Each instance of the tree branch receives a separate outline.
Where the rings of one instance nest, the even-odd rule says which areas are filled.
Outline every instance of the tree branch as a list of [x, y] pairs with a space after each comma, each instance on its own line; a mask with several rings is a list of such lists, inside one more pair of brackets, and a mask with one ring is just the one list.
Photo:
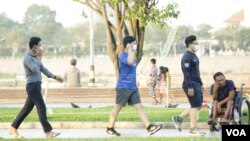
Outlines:
[[124, 6], [122, 13], [121, 17], [122, 15], [121, 19], [120, 28], [124, 28], [123, 27], [125, 23], [125, 20], [124, 22], [125, 18], [126, 11], [128, 7], [127, 6], [129, 5], [125, 4], [125, 1], [123, 0]]
[[109, 20], [107, 21], [109, 26], [112, 30], [114, 32], [116, 32], [117, 29], [116, 28]]
[[[103, 18], [106, 31], [107, 38], [107, 42], [111, 44], [114, 44], [114, 46], [116, 42], [113, 42], [114, 38], [113, 40], [114, 36], [111, 34], [113, 34], [111, 28], [111, 27], [115, 28], [114, 27], [110, 21], [108, 19], [107, 13], [105, 5], [103, 5], [102, 8], [103, 17], [102, 15]], [[114, 53], [115, 49], [115, 48], [113, 48], [112, 50]]]
[[115, 15], [116, 19], [116, 27], [119, 28], [118, 31], [120, 28], [120, 18], [119, 5], [118, 4], [120, 3], [116, 3], [114, 7], [115, 13], [116, 17]]
[[129, 34], [128, 28], [124, 20], [124, 27], [123, 25], [124, 33], [127, 37]]
[[136, 30], [136, 23], [137, 19], [133, 18], [129, 21], [130, 27], [130, 31], [129, 29], [130, 35], [135, 36]]
[[[102, 16], [102, 12], [101, 11], [96, 4], [94, 4], [91, 0], [72, 0], [80, 3], [81, 3], [87, 6], [93, 10], [97, 13]], [[91, 3], [89, 2], [91, 1]]]

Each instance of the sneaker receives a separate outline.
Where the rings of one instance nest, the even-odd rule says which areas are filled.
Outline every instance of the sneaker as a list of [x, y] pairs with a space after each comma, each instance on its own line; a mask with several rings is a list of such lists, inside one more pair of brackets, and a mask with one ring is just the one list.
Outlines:
[[120, 136], [122, 134], [118, 133], [113, 127], [111, 128], [107, 128], [106, 133], [109, 135], [116, 136]]
[[191, 134], [189, 135], [200, 136], [205, 136], [207, 134], [204, 132], [199, 131], [194, 128], [191, 128], [189, 132]]
[[151, 135], [152, 135], [158, 131], [162, 128], [162, 124], [159, 125], [151, 124], [147, 127], [147, 130], [150, 136]]
[[53, 131], [49, 132], [47, 135], [46, 133], [46, 138], [54, 138], [60, 135], [62, 133], [58, 132], [54, 132]]
[[19, 132], [9, 132], [9, 133], [13, 138], [20, 139], [24, 137], [22, 136], [19, 134], [17, 133]]
[[174, 116], [173, 115], [172, 120], [174, 123], [176, 129], [180, 132], [182, 131], [181, 128], [182, 118], [178, 116]]

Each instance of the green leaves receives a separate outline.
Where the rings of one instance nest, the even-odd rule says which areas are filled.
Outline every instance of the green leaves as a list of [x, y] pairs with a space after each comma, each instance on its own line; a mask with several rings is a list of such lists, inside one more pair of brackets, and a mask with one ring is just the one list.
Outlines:
[[150, 23], [157, 25], [158, 25], [161, 27], [162, 27], [167, 23], [165, 22], [171, 19], [177, 18], [180, 12], [178, 9], [178, 7], [177, 3], [170, 3], [162, 8], [156, 7], [158, 6], [157, 3], [153, 2], [156, 0], [140, 0], [142, 1], [137, 1], [133, 3], [129, 4], [131, 5], [126, 16], [127, 19], [133, 19], [131, 18], [138, 19], [140, 22], [140, 26], [142, 26], [144, 27]]

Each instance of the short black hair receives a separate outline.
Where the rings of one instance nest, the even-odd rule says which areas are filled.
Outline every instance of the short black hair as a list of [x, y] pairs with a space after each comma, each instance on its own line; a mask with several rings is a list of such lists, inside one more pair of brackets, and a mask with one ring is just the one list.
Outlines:
[[31, 37], [29, 43], [29, 48], [32, 49], [34, 45], [38, 45], [38, 44], [42, 39], [39, 37]]
[[156, 64], [156, 60], [157, 59], [153, 58], [149, 61], [151, 61], [151, 63]]
[[137, 40], [132, 36], [125, 36], [123, 39], [123, 44], [125, 49], [126, 48], [127, 44], [131, 43]]
[[165, 67], [164, 66], [161, 66], [159, 67], [160, 73], [165, 73]]
[[74, 65], [75, 66], [77, 62], [77, 60], [76, 59], [72, 59], [71, 61], [71, 65]]
[[188, 49], [188, 45], [194, 43], [192, 42], [196, 40], [196, 36], [195, 35], [191, 35], [185, 38], [185, 44]]
[[169, 72], [169, 71], [168, 67], [165, 67], [165, 72]]
[[225, 75], [221, 72], [216, 72], [213, 76], [213, 77], [215, 81], [217, 76], [222, 76], [220, 75], [224, 76]]

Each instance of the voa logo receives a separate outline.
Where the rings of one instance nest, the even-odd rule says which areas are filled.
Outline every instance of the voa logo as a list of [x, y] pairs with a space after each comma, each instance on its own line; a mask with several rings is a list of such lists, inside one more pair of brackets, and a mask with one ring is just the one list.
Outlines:
[[244, 129], [239, 129], [241, 130], [237, 129], [226, 129], [227, 135], [230, 136], [246, 136], [246, 133]]

